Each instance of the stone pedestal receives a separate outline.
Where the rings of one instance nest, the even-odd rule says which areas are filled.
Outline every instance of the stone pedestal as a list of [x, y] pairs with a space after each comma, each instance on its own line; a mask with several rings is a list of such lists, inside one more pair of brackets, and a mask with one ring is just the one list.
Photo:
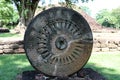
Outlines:
[[90, 68], [84, 68], [82, 69], [76, 73], [70, 76], [66, 77], [67, 76], [61, 77], [62, 76], [57, 77], [53, 77], [47, 76], [37, 71], [26, 71], [22, 72], [22, 74], [17, 75], [15, 80], [108, 80], [106, 78], [97, 72]]

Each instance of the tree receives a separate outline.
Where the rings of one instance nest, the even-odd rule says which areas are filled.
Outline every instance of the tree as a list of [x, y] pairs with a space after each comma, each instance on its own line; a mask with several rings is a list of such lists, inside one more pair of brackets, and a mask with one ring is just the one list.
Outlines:
[[114, 9], [111, 11], [110, 11], [106, 9], [100, 10], [97, 14], [96, 18], [97, 22], [104, 26], [108, 27], [119, 28], [120, 28], [120, 7], [119, 7], [115, 9]]
[[79, 7], [89, 15], [91, 15], [91, 10], [86, 6], [81, 6]]
[[13, 11], [12, 5], [7, 2], [3, 0], [1, 0], [0, 3], [0, 19], [1, 27], [4, 25], [8, 24], [9, 23], [10, 23]]
[[[13, 28], [15, 23], [18, 21], [19, 15], [18, 17], [17, 12], [18, 11], [14, 10], [13, 5], [12, 3], [4, 0], [0, 0], [0, 27], [4, 27], [2, 26], [9, 28]], [[13, 18], [13, 16], [14, 16], [14, 17]]]
[[110, 15], [108, 10], [106, 9], [102, 9], [104, 10], [101, 10], [97, 13], [96, 18], [97, 22], [101, 24], [103, 23], [103, 22], [106, 18], [106, 16]]
[[119, 8], [113, 9], [111, 14], [116, 18], [116, 27], [119, 28], [120, 28], [120, 7], [117, 7]]

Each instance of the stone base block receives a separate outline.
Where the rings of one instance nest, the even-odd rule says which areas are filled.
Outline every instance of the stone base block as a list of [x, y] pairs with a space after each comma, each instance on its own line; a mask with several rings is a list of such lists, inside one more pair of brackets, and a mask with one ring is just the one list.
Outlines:
[[37, 71], [26, 71], [22, 72], [22, 74], [17, 75], [15, 80], [108, 80], [106, 78], [97, 72], [90, 68], [84, 68], [82, 69], [76, 73], [70, 76], [63, 76], [53, 77], [47, 76]]
[[109, 52], [109, 48], [102, 48], [102, 52]]

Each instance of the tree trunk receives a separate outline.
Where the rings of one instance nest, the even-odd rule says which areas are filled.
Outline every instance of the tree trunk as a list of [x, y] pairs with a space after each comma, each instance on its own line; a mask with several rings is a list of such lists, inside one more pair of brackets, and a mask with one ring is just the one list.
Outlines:
[[[19, 33], [24, 33], [25, 31], [25, 21], [24, 12], [25, 8], [24, 4], [24, 0], [19, 1], [22, 3], [19, 5], [18, 6], [19, 18], [20, 16], [19, 22], [15, 29], [16, 32]], [[21, 4], [21, 8], [20, 10], [20, 6]]]
[[16, 33], [19, 33], [24, 34], [24, 33], [26, 29], [25, 22], [25, 20], [22, 16], [19, 20], [19, 22], [15, 29]]
[[[24, 33], [32, 18], [34, 17], [35, 11], [39, 2], [39, 0], [31, 0], [33, 1], [29, 0], [14, 0], [14, 2], [16, 6], [19, 13], [19, 18], [20, 16], [19, 22], [16, 28], [15, 29], [16, 32], [19, 33], [23, 33], [24, 35]], [[19, 1], [19, 5], [18, 3]]]

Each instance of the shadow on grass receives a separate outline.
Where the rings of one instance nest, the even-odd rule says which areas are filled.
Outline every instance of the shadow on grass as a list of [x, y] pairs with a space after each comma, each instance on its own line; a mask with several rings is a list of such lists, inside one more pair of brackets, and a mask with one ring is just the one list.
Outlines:
[[33, 70], [32, 66], [30, 65], [25, 55], [0, 55], [0, 80], [15, 80], [16, 76], [17, 75], [23, 72], [24, 71], [29, 70]]
[[85, 67], [87, 68], [91, 68], [96, 71], [102, 75], [108, 80], [120, 80], [120, 74], [115, 74], [116, 70], [109, 68], [104, 67], [100, 67], [93, 63], [87, 63]]

